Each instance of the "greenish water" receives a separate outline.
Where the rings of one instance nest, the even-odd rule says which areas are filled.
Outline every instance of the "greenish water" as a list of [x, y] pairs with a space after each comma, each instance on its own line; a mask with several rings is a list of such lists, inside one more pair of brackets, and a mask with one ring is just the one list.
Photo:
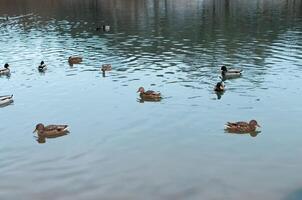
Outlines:
[[[0, 95], [14, 94], [14, 104], [0, 108], [0, 200], [47, 199], [65, 200], [114, 199], [166, 199], [208, 199], [239, 200], [243, 199], [288, 200], [301, 200], [302, 177], [301, 170], [302, 137], [301, 132], [302, 105], [301, 101], [302, 55], [302, 2], [293, 0], [257, 0], [253, 1], [243, 0], [145, 0], [60, 0], [1, 0], [0, 5], [0, 64], [7, 62], [11, 65], [11, 77], [0, 76]], [[59, 138], [48, 139], [40, 145], [32, 132], [38, 122], [49, 124], [70, 124], [70, 134]], [[245, 134], [237, 135], [224, 132], [224, 122], [256, 119], [262, 127], [261, 132], [255, 137]], [[224, 81], [227, 89], [220, 99], [212, 90], [219, 78], [221, 64], [244, 69], [242, 78]], [[160, 91], [165, 98], [159, 102], [140, 102], [136, 91], [140, 86]], [[80, 65], [69, 66], [67, 59], [70, 55], [81, 55], [85, 59]], [[103, 77], [99, 70], [100, 65], [111, 62], [113, 70]], [[42, 59], [49, 66], [45, 74], [38, 73], [37, 67]], [[112, 31], [105, 33], [94, 29], [104, 24], [109, 24]]]

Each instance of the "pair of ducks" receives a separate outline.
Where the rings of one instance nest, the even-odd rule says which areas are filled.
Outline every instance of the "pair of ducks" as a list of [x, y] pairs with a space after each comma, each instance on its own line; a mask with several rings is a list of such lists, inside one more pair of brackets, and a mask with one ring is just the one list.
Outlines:
[[[44, 124], [40, 123], [38, 124], [37, 124], [33, 133], [37, 132], [39, 138], [46, 138], [57, 137], [65, 135], [69, 133], [68, 126], [69, 125], [52, 125], [44, 126]], [[226, 130], [231, 133], [250, 133], [255, 132], [257, 127], [260, 127], [256, 120], [252, 120], [249, 122], [241, 122], [243, 121], [235, 122], [227, 122], [225, 129]]]
[[225, 91], [225, 87], [223, 83], [224, 80], [228, 79], [237, 78], [241, 76], [243, 71], [242, 69], [229, 69], [225, 66], [223, 65], [221, 68], [221, 77], [222, 81], [218, 82], [215, 87], [214, 90], [216, 92], [223, 92]]

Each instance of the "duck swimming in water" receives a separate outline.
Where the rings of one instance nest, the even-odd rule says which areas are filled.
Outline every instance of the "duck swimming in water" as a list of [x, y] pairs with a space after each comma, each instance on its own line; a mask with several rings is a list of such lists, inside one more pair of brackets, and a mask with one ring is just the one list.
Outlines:
[[222, 66], [221, 69], [221, 74], [223, 79], [227, 79], [236, 78], [240, 77], [242, 74], [242, 70], [240, 69], [227, 69], [227, 67], [226, 66]]
[[225, 128], [228, 132], [235, 133], [246, 133], [255, 132], [258, 126], [259, 128], [260, 126], [256, 120], [252, 120], [249, 122], [241, 122], [243, 121], [235, 122], [227, 122], [226, 126], [225, 124]]
[[220, 82], [218, 82], [215, 87], [214, 90], [216, 92], [224, 92], [225, 88], [225, 87], [222, 81]]
[[69, 64], [73, 65], [74, 64], [78, 64], [82, 62], [83, 58], [79, 56], [70, 56], [68, 59]]
[[9, 75], [10, 73], [9, 65], [7, 62], [4, 66], [4, 68], [0, 69], [0, 75]]
[[145, 91], [144, 87], [140, 87], [137, 92], [141, 93], [140, 94], [140, 97], [143, 99], [158, 100], [159, 100], [163, 97], [161, 97], [161, 93], [160, 93], [150, 90]]
[[112, 69], [112, 68], [111, 64], [103, 64], [101, 68], [101, 71], [105, 72], [106, 71], [111, 71]]
[[68, 125], [51, 125], [45, 126], [41, 123], [39, 123], [38, 125], [37, 123], [35, 130], [32, 132], [37, 132], [38, 136], [41, 137], [54, 137], [60, 135], [67, 134], [68, 132]]
[[40, 66], [39, 64], [38, 69], [41, 73], [42, 72], [46, 71], [47, 67], [45, 63], [43, 62], [45, 61], [41, 61]]

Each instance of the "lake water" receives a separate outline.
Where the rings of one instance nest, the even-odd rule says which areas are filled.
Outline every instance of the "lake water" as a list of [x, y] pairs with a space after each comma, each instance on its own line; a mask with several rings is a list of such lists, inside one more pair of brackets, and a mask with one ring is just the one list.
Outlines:
[[[52, 200], [92, 200], [96, 199], [115, 200], [120, 199], [143, 200], [201, 200], [252, 200], [256, 199], [275, 200], [302, 200], [302, 144], [301, 122], [302, 116], [302, 1], [297, 0], [78, 0], [0, 0], [0, 64], [9, 63], [11, 67], [11, 77], [0, 76], [0, 95], [14, 94], [14, 104], [0, 108], [0, 200], [31, 200], [35, 199]], [[69, 124], [70, 134], [40, 142], [32, 132], [36, 124], [41, 122], [47, 124]], [[224, 124], [228, 121], [250, 120], [255, 118], [262, 127], [259, 134], [253, 137], [248, 134], [232, 134], [224, 132]], [[219, 79], [221, 64], [244, 69], [242, 78], [225, 81], [227, 91], [219, 98], [212, 90]], [[141, 102], [136, 91], [141, 86], [161, 92], [164, 97], [161, 102]], [[84, 58], [81, 64], [69, 66], [67, 60], [70, 55], [80, 55]], [[112, 64], [112, 70], [103, 77], [99, 70], [100, 66], [107, 63]], [[37, 67], [43, 59], [49, 68], [44, 75], [38, 72]], [[95, 31], [104, 23], [112, 27], [109, 32]]]

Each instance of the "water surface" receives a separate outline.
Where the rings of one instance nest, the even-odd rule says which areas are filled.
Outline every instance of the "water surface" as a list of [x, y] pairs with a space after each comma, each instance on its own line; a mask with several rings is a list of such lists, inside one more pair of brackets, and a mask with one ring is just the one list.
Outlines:
[[[55, 0], [1, 0], [0, 5], [0, 64], [7, 62], [11, 65], [11, 77], [0, 77], [0, 95], [14, 94], [15, 103], [0, 109], [0, 199], [62, 199], [66, 200], [109, 199], [225, 199], [239, 200], [244, 199], [288, 200], [301, 199], [302, 177], [300, 172], [302, 164], [299, 158], [302, 154], [300, 125], [302, 114], [301, 98], [302, 58], [302, 2], [291, 0], [262, 1], [234, 0], [167, 0], [163, 1], [119, 0]], [[59, 138], [47, 139], [41, 144], [32, 132], [38, 122], [49, 124], [69, 123], [71, 134]], [[225, 133], [223, 125], [226, 121], [249, 120], [255, 118], [262, 126], [261, 133], [252, 138], [248, 133], [240, 135]], [[223, 64], [244, 69], [242, 78], [225, 81], [227, 91], [219, 98], [213, 91], [213, 87], [219, 79], [219, 68]], [[139, 100], [136, 91], [140, 86], [160, 91], [165, 98], [159, 102], [143, 102]], [[71, 55], [80, 55], [84, 57], [84, 63], [70, 67], [66, 59]], [[100, 66], [107, 63], [112, 64], [113, 70], [103, 77], [99, 70]], [[42, 59], [49, 66], [45, 74], [38, 73], [37, 67]], [[104, 24], [109, 24], [112, 31], [105, 33], [94, 29]]]

